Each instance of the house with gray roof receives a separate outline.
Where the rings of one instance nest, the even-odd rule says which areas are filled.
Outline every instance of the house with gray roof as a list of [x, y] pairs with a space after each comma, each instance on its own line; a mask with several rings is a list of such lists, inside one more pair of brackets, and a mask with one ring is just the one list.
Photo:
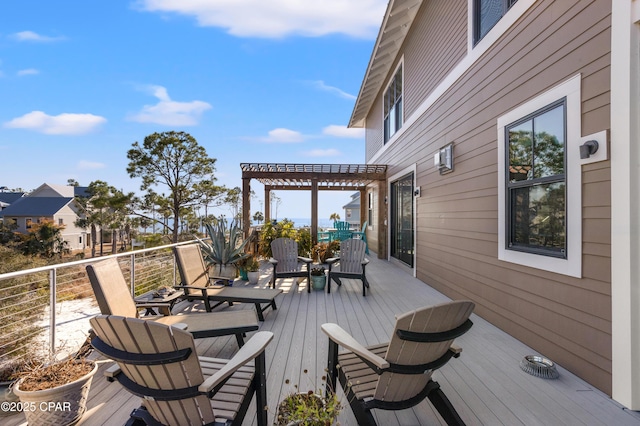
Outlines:
[[15, 224], [17, 227], [16, 231], [22, 233], [28, 233], [34, 223], [40, 223], [44, 221], [52, 221], [55, 225], [63, 226], [62, 237], [68, 243], [70, 250], [82, 250], [88, 245], [87, 232], [83, 229], [75, 226], [75, 222], [84, 215], [82, 208], [75, 199], [75, 195], [81, 195], [86, 188], [59, 185], [43, 184], [31, 193], [17, 198], [0, 211], [0, 219], [6, 224]]

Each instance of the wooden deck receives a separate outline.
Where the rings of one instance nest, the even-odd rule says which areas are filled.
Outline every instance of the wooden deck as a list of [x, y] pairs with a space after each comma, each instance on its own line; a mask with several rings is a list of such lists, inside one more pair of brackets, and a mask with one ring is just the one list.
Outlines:
[[[466, 335], [456, 341], [463, 349], [462, 357], [452, 360], [434, 376], [468, 425], [640, 425], [640, 413], [628, 411], [605, 395], [562, 368], [558, 380], [545, 380], [528, 375], [519, 368], [520, 359], [534, 351], [473, 314], [474, 327]], [[275, 336], [267, 351], [267, 390], [270, 422], [279, 400], [294, 389], [292, 383], [299, 383], [302, 390], [318, 388], [326, 365], [328, 345], [326, 336], [320, 331], [320, 325], [326, 322], [336, 322], [366, 345], [387, 341], [394, 325], [394, 315], [422, 306], [447, 301], [446, 297], [387, 262], [372, 257], [367, 273], [372, 287], [363, 298], [360, 282], [347, 280], [341, 288], [332, 287], [332, 294], [318, 292], [306, 293], [306, 282], [299, 288], [293, 284], [293, 279], [279, 280], [279, 287], [285, 292], [277, 298], [278, 310], [268, 310], [260, 329], [273, 331]], [[116, 383], [109, 383], [98, 373], [90, 390], [89, 408], [80, 425], [120, 425], [126, 421], [130, 411], [140, 403]], [[379, 426], [408, 425], [442, 425], [442, 421], [426, 401], [414, 408], [398, 412], [375, 411]], [[230, 358], [237, 349], [234, 337], [199, 339], [197, 351], [208, 356]], [[356, 425], [355, 420], [345, 400], [346, 407], [338, 420], [342, 426]], [[25, 423], [22, 414], [3, 418], [1, 423], [13, 426]], [[266, 286], [271, 270], [263, 270], [260, 286]], [[255, 425], [253, 406], [245, 421], [245, 425]], [[252, 304], [217, 309], [254, 309]], [[287, 378], [292, 384], [285, 385]]]

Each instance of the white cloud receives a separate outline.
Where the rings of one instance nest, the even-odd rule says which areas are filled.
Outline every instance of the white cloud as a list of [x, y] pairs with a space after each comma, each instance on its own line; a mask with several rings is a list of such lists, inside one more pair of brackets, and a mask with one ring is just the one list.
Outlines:
[[66, 38], [60, 36], [56, 37], [46, 36], [38, 34], [32, 31], [21, 31], [11, 35], [12, 38], [19, 41], [38, 42], [52, 42], [64, 40]]
[[309, 157], [333, 157], [340, 156], [341, 152], [340, 151], [336, 149], [331, 148], [329, 149], [316, 149], [309, 151], [308, 151], [304, 154]]
[[277, 128], [268, 132], [268, 136], [259, 140], [264, 142], [277, 143], [297, 143], [305, 141], [305, 136], [300, 132], [284, 128]]
[[342, 138], [353, 138], [355, 139], [364, 138], [365, 130], [360, 128], [349, 128], [345, 126], [337, 125], [329, 125], [323, 129], [322, 133], [325, 135], [337, 137]]
[[56, 116], [51, 116], [41, 111], [34, 111], [4, 123], [4, 127], [9, 128], [16, 128], [27, 129], [46, 134], [59, 135], [76, 135], [85, 134], [94, 131], [101, 125], [107, 121], [104, 117], [88, 114], [63, 113]]
[[203, 112], [212, 108], [210, 104], [206, 102], [197, 100], [189, 102], [180, 102], [171, 100], [166, 89], [166, 87], [151, 85], [140, 88], [158, 98], [159, 102], [154, 105], [145, 105], [139, 113], [129, 116], [129, 120], [144, 123], [152, 123], [170, 126], [188, 126], [197, 124]]
[[77, 165], [78, 170], [88, 170], [101, 169], [106, 167], [106, 165], [102, 163], [97, 162], [93, 162], [85, 160], [80, 160]]
[[18, 71], [17, 74], [18, 76], [35, 75], [39, 74], [39, 71], [36, 69], [30, 68], [32, 69], [26, 69]]
[[194, 17], [200, 26], [211, 26], [225, 28], [232, 35], [243, 37], [279, 38], [290, 35], [298, 35], [315, 37], [338, 33], [360, 38], [374, 38], [378, 32], [387, 4], [387, 0], [360, 0], [356, 1], [334, 0], [174, 0], [137, 0], [137, 7], [144, 11], [174, 13]]
[[324, 81], [319, 80], [310, 82], [314, 87], [320, 90], [329, 92], [335, 94], [340, 97], [345, 99], [354, 100], [358, 98], [354, 95], [347, 93], [336, 87], [326, 85]]

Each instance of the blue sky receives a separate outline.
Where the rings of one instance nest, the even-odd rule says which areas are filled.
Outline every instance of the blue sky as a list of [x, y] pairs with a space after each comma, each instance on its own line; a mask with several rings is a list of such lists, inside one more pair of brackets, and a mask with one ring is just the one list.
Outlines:
[[[80, 1], [20, 0], [0, 4], [0, 186], [30, 190], [44, 183], [65, 184], [70, 177], [85, 185], [98, 178], [124, 190], [141, 194], [138, 181], [128, 178], [126, 153], [133, 143], [154, 132], [174, 130], [191, 133], [216, 161], [218, 184], [241, 186], [240, 162], [337, 163], [364, 163], [364, 131], [346, 128], [386, 6], [386, 0], [200, 0]], [[279, 217], [309, 217], [309, 193], [280, 191]], [[348, 194], [320, 193], [320, 218], [325, 217], [349, 201]], [[252, 187], [262, 199], [263, 187], [252, 181]], [[260, 208], [259, 200], [252, 201], [252, 213]]]

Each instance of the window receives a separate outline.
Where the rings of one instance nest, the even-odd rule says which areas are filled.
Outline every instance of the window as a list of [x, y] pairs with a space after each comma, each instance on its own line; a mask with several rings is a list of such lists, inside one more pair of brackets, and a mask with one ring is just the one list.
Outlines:
[[26, 218], [25, 221], [25, 225], [26, 229], [31, 229], [32, 227], [32, 218]]
[[474, 0], [474, 44], [478, 43], [504, 15], [517, 0]]
[[581, 142], [581, 78], [579, 74], [532, 98], [497, 119], [498, 189], [498, 260], [580, 278], [582, 273], [582, 173], [579, 149]]
[[401, 63], [385, 92], [383, 101], [384, 113], [384, 144], [402, 127], [403, 121], [403, 103], [402, 99], [403, 87], [403, 67]]
[[58, 220], [58, 224], [59, 226], [63, 226], [64, 225], [64, 221], [63, 218], [59, 218]]
[[507, 163], [505, 169], [509, 171], [506, 186], [507, 196], [507, 227], [508, 249], [525, 251], [558, 257], [566, 258], [566, 196], [565, 163], [566, 128], [565, 99], [563, 99], [505, 127], [505, 140], [507, 144]]
[[373, 192], [369, 192], [368, 195], [368, 226], [371, 227], [373, 226]]

